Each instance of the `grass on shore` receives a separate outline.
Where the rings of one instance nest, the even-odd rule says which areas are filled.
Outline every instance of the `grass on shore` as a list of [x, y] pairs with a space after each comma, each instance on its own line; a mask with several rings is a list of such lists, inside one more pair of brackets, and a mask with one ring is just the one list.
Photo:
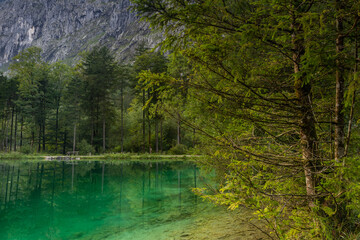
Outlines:
[[[95, 155], [88, 155], [70, 156], [73, 158], [79, 158], [82, 160], [173, 160], [171, 159], [178, 160], [188, 160], [200, 157], [197, 155], [175, 155], [153, 154], [147, 154], [125, 153], [105, 153], [107, 154]], [[45, 160], [51, 157], [53, 158], [60, 157], [64, 157], [67, 155], [63, 155], [59, 154], [57, 155], [51, 154], [38, 153], [30, 154], [26, 154], [18, 152], [11, 152], [9, 153], [0, 153], [0, 160]]]
[[0, 155], [0, 160], [23, 159], [27, 159], [29, 160], [34, 159], [38, 159], [45, 158], [45, 155], [43, 154], [26, 154], [18, 152], [1, 152]]

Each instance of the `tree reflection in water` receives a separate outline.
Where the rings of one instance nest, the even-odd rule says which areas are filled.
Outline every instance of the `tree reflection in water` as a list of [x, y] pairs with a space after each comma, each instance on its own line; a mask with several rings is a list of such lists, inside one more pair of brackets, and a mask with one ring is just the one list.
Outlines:
[[[8, 236], [3, 239], [70, 239], [76, 235], [78, 239], [105, 231], [111, 232], [117, 236], [129, 236], [133, 233], [149, 228], [168, 226], [170, 230], [172, 225], [184, 221], [189, 221], [205, 208], [211, 208], [208, 204], [198, 201], [191, 191], [192, 187], [201, 187], [200, 175], [205, 180], [202, 172], [193, 163], [177, 162], [125, 162], [117, 163], [95, 162], [20, 162], [0, 163], [0, 236]], [[199, 209], [198, 204], [203, 204]]]

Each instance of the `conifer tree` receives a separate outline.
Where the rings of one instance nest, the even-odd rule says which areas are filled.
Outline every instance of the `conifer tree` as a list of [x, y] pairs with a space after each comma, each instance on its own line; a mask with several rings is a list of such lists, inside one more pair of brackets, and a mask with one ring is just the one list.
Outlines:
[[88, 115], [91, 122], [91, 144], [97, 148], [95, 149], [99, 152], [101, 144], [103, 153], [106, 149], [106, 123], [110, 121], [114, 115], [112, 95], [115, 89], [114, 88], [116, 82], [114, 57], [110, 54], [109, 49], [105, 47], [96, 48], [87, 54], [83, 62], [83, 69], [82, 69], [84, 84], [82, 99], [82, 107]]
[[[353, 31], [358, 24], [359, 3], [355, 1], [331, 1], [326, 4], [316, 1], [227, 1], [133, 0], [135, 10], [155, 28], [163, 30], [167, 34], [162, 49], [178, 52], [187, 57], [193, 67], [194, 75], [188, 83], [191, 100], [187, 108], [191, 111], [187, 114], [194, 117], [186, 123], [201, 132], [212, 153], [213, 160], [208, 162], [224, 173], [224, 183], [216, 196], [206, 196], [218, 203], [226, 204], [233, 208], [243, 205], [256, 209], [257, 214], [267, 220], [276, 237], [285, 239], [296, 238], [312, 239], [329, 237], [330, 228], [333, 240], [340, 237], [343, 224], [348, 221], [340, 211], [346, 211], [344, 205], [355, 205], [353, 198], [344, 199], [343, 177], [339, 178], [340, 173], [350, 169], [333, 166], [344, 156], [344, 98], [346, 69], [353, 69], [346, 59], [351, 53]], [[176, 87], [181, 81], [170, 76], [149, 75], [147, 81], [160, 82]], [[335, 116], [335, 137], [331, 132], [333, 120], [331, 116]], [[335, 160], [331, 151], [335, 141]], [[356, 178], [347, 178], [348, 184]], [[347, 216], [354, 214], [348, 211]]]

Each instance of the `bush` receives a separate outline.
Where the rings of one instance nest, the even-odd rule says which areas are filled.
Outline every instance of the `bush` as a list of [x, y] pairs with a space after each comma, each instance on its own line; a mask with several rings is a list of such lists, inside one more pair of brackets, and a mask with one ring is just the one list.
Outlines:
[[84, 155], [93, 154], [95, 153], [95, 148], [91, 145], [84, 139], [78, 144], [78, 150], [80, 155]]
[[187, 148], [185, 145], [181, 144], [177, 144], [177, 145], [171, 148], [168, 152], [170, 154], [175, 155], [179, 155], [186, 154], [188, 149]]
[[119, 145], [115, 147], [114, 146], [113, 151], [116, 153], [120, 153], [121, 151], [121, 145]]
[[22, 146], [20, 149], [20, 153], [25, 154], [32, 154], [34, 153], [34, 149], [32, 149], [30, 145], [24, 145], [26, 146]]

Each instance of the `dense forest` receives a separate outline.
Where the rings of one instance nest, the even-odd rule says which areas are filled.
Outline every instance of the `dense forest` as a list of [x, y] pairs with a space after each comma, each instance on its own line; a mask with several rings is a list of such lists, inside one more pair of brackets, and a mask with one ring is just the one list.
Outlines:
[[50, 64], [41, 60], [41, 48], [32, 47], [25, 50], [16, 56], [11, 64], [7, 75], [2, 74], [0, 78], [1, 84], [1, 150], [6, 152], [17, 151], [24, 153], [43, 153], [64, 154], [75, 151], [81, 154], [90, 154], [110, 152], [119, 152], [154, 153], [167, 152], [175, 154], [185, 153], [189, 148], [193, 148], [194, 140], [193, 131], [180, 125], [180, 121], [166, 116], [160, 109], [160, 102], [155, 91], [147, 88], [139, 80], [138, 74], [145, 70], [155, 73], [176, 72], [183, 66], [177, 65], [159, 52], [152, 52], [141, 45], [138, 49], [132, 64], [117, 63], [107, 47], [101, 47], [82, 53], [82, 58], [74, 68], [60, 62]]
[[134, 61], [127, 65], [116, 63], [108, 50], [100, 47], [84, 54], [82, 60], [73, 68], [60, 63], [50, 64], [44, 63], [37, 48], [27, 49], [16, 57], [10, 67], [10, 75], [1, 77], [2, 151], [37, 151], [64, 153], [70, 149], [90, 153], [111, 151], [120, 152], [161, 152], [184, 153], [187, 149], [209, 156], [204, 163], [217, 170], [221, 183], [218, 190], [210, 192], [205, 189], [197, 189], [197, 193], [210, 200], [233, 209], [243, 206], [253, 209], [257, 216], [267, 222], [269, 238], [278, 239], [358, 239], [360, 235], [359, 140], [359, 81], [358, 64], [360, 3], [356, 1], [314, 1], [292, 0], [288, 1], [178, 0], [133, 0], [133, 8], [154, 28], [164, 32], [166, 38], [159, 46], [160, 52], [139, 48]]

